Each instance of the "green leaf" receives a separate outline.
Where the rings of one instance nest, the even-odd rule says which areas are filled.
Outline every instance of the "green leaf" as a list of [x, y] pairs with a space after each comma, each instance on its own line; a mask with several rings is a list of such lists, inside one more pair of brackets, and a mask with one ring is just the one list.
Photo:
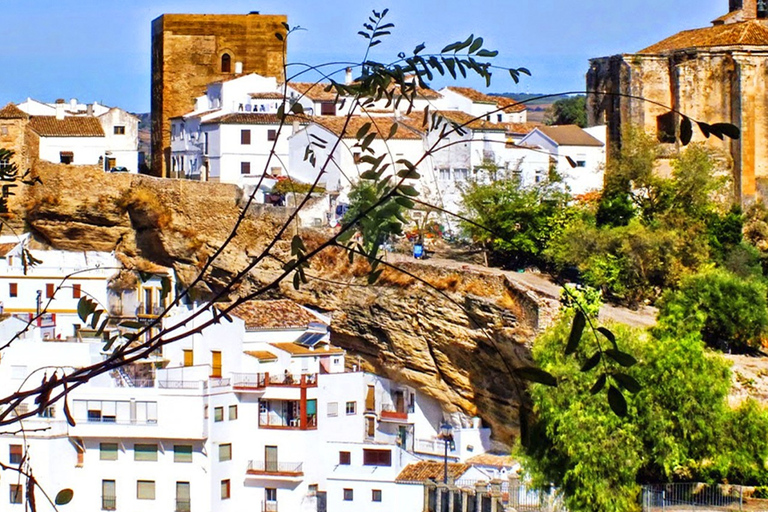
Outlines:
[[564, 354], [569, 355], [575, 352], [581, 339], [586, 323], [586, 318], [581, 310], [577, 310], [573, 320], [568, 342]]
[[708, 139], [711, 133], [710, 125], [707, 123], [699, 121], [696, 122], [699, 128], [703, 135]]
[[74, 493], [72, 489], [66, 488], [68, 489], [63, 489], [58, 492], [56, 496], [54, 501], [56, 505], [65, 505], [71, 502], [72, 498], [73, 500]]
[[596, 329], [598, 330], [597, 331], [604, 335], [612, 344], [614, 348], [614, 349], [618, 350], [618, 346], [617, 344], [615, 335], [608, 329], [605, 327], [600, 327]]
[[608, 388], [608, 401], [610, 407], [617, 416], [621, 417], [625, 417], [627, 414], [627, 405], [626, 400], [623, 395], [619, 389], [612, 385]]
[[381, 275], [384, 269], [380, 269], [370, 273], [367, 280], [368, 284], [371, 285], [375, 283]]
[[298, 102], [295, 102], [291, 107], [290, 111], [295, 114], [299, 115], [300, 114], [304, 114], [304, 109], [302, 104]]
[[607, 379], [606, 374], [605, 375], [604, 373], [599, 376], [597, 380], [590, 390], [591, 395], [595, 395], [601, 391], [604, 387], [606, 383]]
[[586, 372], [591, 370], [597, 366], [601, 360], [602, 354], [599, 350], [585, 362], [580, 371], [582, 372]]
[[404, 195], [412, 197], [417, 197], [419, 194], [417, 190], [412, 186], [408, 185], [400, 185], [398, 188], [398, 192], [402, 193]]
[[557, 387], [557, 379], [549, 373], [539, 368], [528, 366], [515, 369], [518, 376], [528, 381], [538, 383], [552, 387]]
[[397, 122], [393, 122], [387, 137], [387, 140], [391, 139], [396, 133], [398, 129], [399, 125]]
[[356, 133], [355, 138], [359, 140], [363, 138], [368, 132], [373, 124], [371, 122], [367, 122], [361, 126]]
[[284, 35], [278, 32], [274, 34], [276, 38], [280, 41], [283, 41], [284, 39]]
[[108, 323], [109, 319], [108, 317], [103, 320], [96, 333], [96, 337], [101, 337]]
[[103, 310], [96, 310], [93, 314], [90, 324], [92, 329], [95, 329], [98, 323], [101, 316], [104, 312]]
[[722, 139], [722, 134], [732, 139], [740, 139], [740, 129], [733, 124], [729, 123], [715, 123], [710, 126], [710, 131], [717, 136]]
[[352, 229], [347, 229], [339, 234], [336, 239], [337, 242], [342, 244], [348, 241], [354, 234], [354, 230]]
[[626, 390], [631, 393], [636, 393], [640, 391], [642, 387], [635, 378], [625, 373], [617, 372], [612, 375], [614, 379], [620, 386]]
[[377, 180], [379, 177], [379, 173], [375, 171], [372, 170], [368, 170], [363, 172], [360, 176], [361, 179], [366, 180]]
[[296, 256], [300, 256], [306, 252], [306, 248], [300, 236], [296, 235], [292, 238], [291, 245], [291, 251], [292, 255]]
[[683, 116], [681, 121], [680, 130], [680, 139], [683, 146], [685, 146], [689, 144], [691, 140], [693, 133], [691, 120], [687, 116]]
[[415, 55], [421, 52], [421, 51], [425, 49], [425, 45], [426, 44], [422, 43], [417, 46], [416, 47], [413, 52], [414, 54]]
[[398, 196], [394, 198], [395, 202], [400, 205], [407, 209], [412, 209], [415, 207], [415, 203], [410, 199], [406, 197], [400, 196]]
[[95, 302], [88, 297], [84, 296], [79, 299], [77, 309], [78, 315], [81, 320], [85, 323], [89, 315], [95, 311], [97, 306]]
[[416, 171], [412, 169], [403, 169], [399, 171], [398, 170], [397, 176], [406, 179], [418, 179], [420, 178], [420, 174]]
[[122, 327], [130, 329], [140, 329], [144, 327], [145, 326], [141, 323], [136, 321], [127, 320], [119, 323], [119, 326]]
[[495, 57], [497, 56], [499, 52], [495, 50], [491, 51], [484, 49], [483, 49], [476, 53], [476, 57], [491, 58]]
[[624, 367], [630, 367], [636, 364], [637, 360], [633, 356], [629, 354], [616, 349], [610, 349], [605, 351], [606, 356], [607, 355], [616, 362], [620, 365]]
[[301, 280], [300, 276], [298, 272], [295, 272], [293, 276], [293, 286], [295, 290], [299, 290], [300, 288], [300, 280]]
[[483, 43], [483, 38], [481, 37], [477, 37], [471, 45], [468, 51], [469, 54], [473, 53], [481, 48]]

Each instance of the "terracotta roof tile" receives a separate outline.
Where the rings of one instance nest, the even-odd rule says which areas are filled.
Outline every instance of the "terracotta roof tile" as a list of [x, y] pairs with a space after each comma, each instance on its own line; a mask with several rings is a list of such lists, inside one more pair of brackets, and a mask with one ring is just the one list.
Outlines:
[[[200, 122], [204, 125], [215, 124], [262, 124], [277, 125], [281, 124], [281, 120], [276, 114], [254, 113], [239, 112], [224, 115]], [[291, 124], [294, 120], [302, 124], [307, 124], [309, 121], [305, 116], [287, 115], [284, 120], [284, 124]]]
[[[392, 117], [366, 116], [351, 116], [347, 125], [345, 138], [352, 138], [363, 125], [369, 121], [372, 125], [368, 133], [377, 133], [379, 137], [386, 138], [395, 122], [405, 126], [399, 127], [392, 139], [420, 140], [422, 136], [405, 127], [406, 126], [412, 126], [411, 123], [404, 122], [396, 120]], [[320, 116], [313, 118], [314, 122], [322, 126], [338, 136], [340, 136], [344, 127], [347, 118], [344, 116]]]
[[[407, 465], [399, 474], [394, 481], [398, 482], [423, 482], [430, 479], [442, 481], [444, 474], [444, 463], [433, 461], [421, 461]], [[448, 469], [449, 479], [457, 480], [472, 467], [466, 463], [448, 463]]]
[[245, 355], [246, 354], [257, 359], [261, 362], [274, 361], [278, 359], [278, 356], [268, 351], [245, 351]]
[[0, 119], [27, 119], [30, 117], [15, 105], [13, 103], [9, 103], [0, 110]]
[[320, 322], [320, 318], [291, 300], [282, 299], [280, 300], [256, 300], [245, 302], [234, 309], [231, 313], [245, 322], [246, 329], [300, 329], [307, 328], [310, 323]]
[[329, 84], [325, 83], [288, 82], [288, 86], [308, 98], [314, 101], [336, 101], [336, 92], [334, 88], [326, 92], [325, 89]]
[[526, 106], [522, 104], [511, 98], [506, 97], [502, 96], [495, 96], [496, 102], [496, 106], [500, 108], [503, 107], [503, 111], [506, 113], [518, 113], [522, 112], [526, 110]]
[[558, 125], [554, 126], [542, 126], [537, 129], [553, 140], [559, 145], [572, 146], [592, 146], [603, 147], [603, 143], [576, 125]]
[[476, 103], [485, 103], [496, 104], [499, 98], [490, 96], [474, 89], [468, 87], [448, 86], [447, 89], [457, 93], [471, 100]]
[[465, 461], [466, 463], [472, 465], [493, 467], [500, 468], [506, 467], [509, 468], [514, 466], [517, 462], [512, 456], [506, 455], [496, 455], [488, 453], [484, 453], [472, 457]]
[[704, 28], [683, 31], [646, 48], [637, 53], [641, 54], [662, 54], [690, 48], [698, 48], [732, 46], [768, 46], [768, 27], [756, 19], [737, 23], [731, 23]]
[[41, 136], [48, 137], [104, 137], [104, 133], [100, 121], [95, 117], [65, 117], [62, 119], [58, 119], [54, 116], [34, 116], [30, 118], [30, 127]]
[[540, 123], [502, 123], [506, 128], [507, 133], [518, 134], [526, 134], [530, 133], [534, 129], [538, 127], [545, 126]]
[[271, 343], [270, 345], [276, 348], [287, 352], [293, 356], [315, 356], [337, 354], [343, 354], [345, 350], [328, 345], [326, 345], [322, 348], [317, 348], [313, 350], [307, 347], [290, 342], [286, 343]]
[[[478, 119], [468, 113], [456, 110], [441, 110], [436, 112], [436, 113], [447, 120], [477, 131], [506, 131], [506, 126], [503, 124], [494, 123], [481, 118]], [[423, 116], [419, 122], [420, 124], [423, 120]]]
[[282, 93], [276, 92], [259, 92], [255, 93], [251, 93], [250, 96], [251, 98], [260, 99], [277, 99], [282, 100], [284, 97]]
[[19, 244], [18, 242], [14, 242], [12, 243], [0, 243], [0, 257], [4, 257], [14, 248]]

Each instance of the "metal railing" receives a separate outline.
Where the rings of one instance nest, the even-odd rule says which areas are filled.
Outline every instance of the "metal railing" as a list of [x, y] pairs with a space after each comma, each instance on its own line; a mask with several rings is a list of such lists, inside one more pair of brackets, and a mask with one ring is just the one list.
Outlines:
[[191, 512], [191, 500], [189, 499], [178, 499], [177, 497], [176, 502], [176, 506], [175, 511], [178, 512]]
[[733, 485], [694, 483], [672, 483], [664, 484], [644, 485], [642, 491], [643, 512], [660, 511], [668, 509], [681, 510], [743, 510], [745, 487], [738, 485]]
[[303, 474], [303, 463], [301, 462], [264, 461], [249, 461], [247, 472], [268, 473], [286, 473]]
[[272, 501], [266, 500], [262, 502], [262, 512], [278, 512], [278, 502], [276, 501]]
[[233, 373], [231, 376], [232, 385], [236, 387], [260, 389], [266, 387], [266, 374], [262, 373], [253, 374], [237, 373]]
[[116, 496], [102, 496], [102, 504], [101, 509], [104, 510], [116, 510]]

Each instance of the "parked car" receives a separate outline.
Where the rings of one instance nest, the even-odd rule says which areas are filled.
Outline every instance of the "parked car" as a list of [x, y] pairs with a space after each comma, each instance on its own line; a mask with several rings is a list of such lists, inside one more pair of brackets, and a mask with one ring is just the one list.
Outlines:
[[122, 166], [118, 167], [114, 167], [109, 170], [110, 173], [125, 173], [129, 172], [127, 168]]

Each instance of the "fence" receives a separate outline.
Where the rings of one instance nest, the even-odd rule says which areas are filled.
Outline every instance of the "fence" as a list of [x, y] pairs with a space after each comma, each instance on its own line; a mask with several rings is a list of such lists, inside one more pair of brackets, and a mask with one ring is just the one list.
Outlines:
[[518, 512], [567, 512], [561, 497], [557, 492], [550, 492], [538, 491], [531, 489], [518, 479], [513, 477], [507, 481], [495, 480], [490, 482], [480, 481], [460, 480], [447, 484], [432, 482], [425, 482], [425, 495], [424, 512], [501, 512], [512, 509]]
[[717, 511], [768, 510], [768, 500], [752, 499], [752, 493], [755, 488], [736, 485], [731, 485], [695, 483], [673, 483], [669, 484], [659, 484], [643, 486], [642, 493], [643, 512], [680, 511], [693, 511], [700, 512]]

